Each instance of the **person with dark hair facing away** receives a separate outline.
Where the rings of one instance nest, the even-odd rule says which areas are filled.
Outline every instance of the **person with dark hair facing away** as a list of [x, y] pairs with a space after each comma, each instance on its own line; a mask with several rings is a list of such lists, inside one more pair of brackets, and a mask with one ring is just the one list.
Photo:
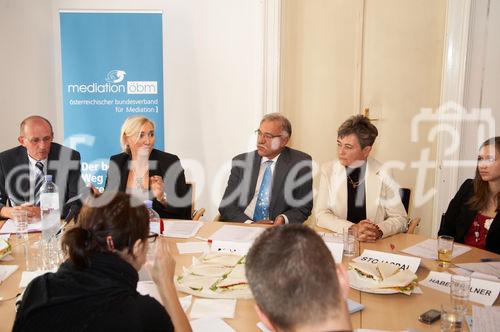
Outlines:
[[263, 323], [272, 331], [348, 331], [352, 330], [349, 314], [346, 302], [349, 289], [345, 268], [341, 265], [336, 265], [331, 253], [319, 235], [307, 226], [296, 224], [269, 228], [258, 237], [250, 249], [246, 258], [245, 268], [248, 281], [256, 302], [255, 310]]
[[338, 128], [337, 147], [338, 160], [326, 164], [322, 167], [320, 183], [316, 205], [316, 222], [318, 226], [340, 233], [346, 228], [352, 228], [360, 241], [372, 242], [384, 237], [407, 231], [407, 215], [399, 194], [399, 185], [394, 181], [390, 169], [385, 169], [380, 162], [369, 156], [378, 133], [377, 129], [364, 115], [357, 115], [349, 118]]
[[454, 237], [455, 241], [490, 251], [500, 254], [500, 218], [498, 213], [500, 206], [500, 137], [497, 136], [486, 141], [482, 144], [479, 151], [477, 167], [474, 179], [468, 179], [463, 183], [455, 196], [451, 201], [440, 225], [439, 235], [449, 235]]
[[136, 290], [138, 279], [138, 270], [145, 264], [149, 243], [156, 239], [157, 234], [150, 234], [148, 213], [144, 205], [124, 193], [114, 193], [108, 192], [86, 203], [79, 216], [77, 226], [67, 231], [62, 240], [62, 248], [68, 259], [60, 267], [56, 273], [47, 273], [34, 279], [27, 287], [16, 315], [13, 331], [174, 331], [191, 331], [189, 323], [180, 305], [173, 282], [175, 263], [164, 241], [158, 240], [157, 250], [154, 261], [150, 267], [150, 273], [157, 286], [164, 306], [150, 296], [140, 295]]

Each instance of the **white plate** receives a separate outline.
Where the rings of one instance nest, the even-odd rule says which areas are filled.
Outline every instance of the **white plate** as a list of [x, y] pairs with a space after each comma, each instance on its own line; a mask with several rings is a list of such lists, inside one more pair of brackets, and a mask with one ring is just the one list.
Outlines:
[[361, 291], [369, 293], [378, 294], [396, 294], [400, 292], [390, 289], [385, 289], [375, 288], [378, 284], [378, 282], [373, 280], [373, 281], [369, 279], [360, 277], [355, 271], [350, 269], [348, 272], [349, 283], [351, 288]]

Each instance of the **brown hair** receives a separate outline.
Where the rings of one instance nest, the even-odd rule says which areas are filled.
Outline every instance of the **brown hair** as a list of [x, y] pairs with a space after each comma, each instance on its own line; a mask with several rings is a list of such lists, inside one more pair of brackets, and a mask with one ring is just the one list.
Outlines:
[[[105, 192], [98, 198], [91, 198], [83, 207], [78, 217], [78, 225], [66, 232], [62, 240], [62, 246], [64, 253], [68, 255], [68, 260], [73, 263], [76, 267], [82, 269], [89, 266], [90, 262], [90, 257], [93, 253], [100, 252], [109, 252], [106, 239], [109, 235], [113, 238], [114, 248], [118, 251], [128, 249], [128, 254], [133, 254], [133, 248], [134, 244], [138, 239], [145, 240], [149, 233], [149, 216], [147, 210], [143, 204], [127, 194], [120, 192]], [[108, 204], [99, 206], [92, 202], [98, 199], [103, 200], [107, 199]]]
[[338, 317], [343, 300], [336, 272], [334, 259], [321, 237], [308, 227], [303, 225], [285, 225], [268, 229], [260, 235], [252, 246], [247, 256], [245, 265], [247, 278], [252, 292], [259, 307], [276, 326], [285, 330], [292, 330], [295, 326], [321, 322], [334, 317]]
[[374, 144], [375, 140], [378, 135], [378, 131], [376, 127], [371, 123], [369, 119], [362, 115], [355, 115], [346, 120], [338, 129], [338, 137], [342, 138], [351, 134], [356, 135], [362, 149], [367, 146], [371, 146]]
[[[487, 207], [490, 193], [488, 183], [487, 181], [483, 181], [480, 175], [478, 167], [476, 167], [476, 172], [475, 177], [473, 181], [474, 190], [474, 194], [466, 204], [474, 211], [479, 211], [484, 209]], [[481, 144], [480, 149], [486, 146], [494, 146], [497, 154], [500, 155], [500, 136], [496, 136], [487, 140]], [[500, 197], [499, 193], [496, 194], [497, 206], [497, 211], [500, 211]]]

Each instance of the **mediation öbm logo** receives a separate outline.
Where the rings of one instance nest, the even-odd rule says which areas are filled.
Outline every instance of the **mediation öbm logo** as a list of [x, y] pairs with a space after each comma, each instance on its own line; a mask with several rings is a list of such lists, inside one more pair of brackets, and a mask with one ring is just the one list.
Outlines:
[[138, 94], [158, 94], [157, 81], [127, 81], [126, 87], [124, 84], [116, 84], [123, 81], [127, 73], [123, 70], [110, 70], [105, 77], [106, 84], [99, 84], [96, 82], [89, 84], [68, 84], [67, 89], [67, 93], [117, 93]]

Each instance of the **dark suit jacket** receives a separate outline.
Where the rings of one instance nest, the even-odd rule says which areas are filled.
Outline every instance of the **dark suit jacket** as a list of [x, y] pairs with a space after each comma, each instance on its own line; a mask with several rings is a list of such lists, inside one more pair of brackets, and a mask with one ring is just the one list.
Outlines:
[[[478, 211], [470, 210], [467, 203], [474, 193], [473, 183], [473, 179], [467, 179], [462, 185], [457, 193], [450, 203], [448, 209], [443, 217], [438, 235], [448, 235], [453, 236], [456, 242], [463, 243], [466, 235]], [[491, 225], [486, 238], [486, 250], [500, 254], [500, 213], [497, 213]]]
[[[76, 151], [52, 142], [48, 157], [47, 170], [47, 174], [52, 176], [55, 183], [58, 187], [59, 192], [60, 206], [62, 213], [62, 218], [66, 216], [73, 205], [77, 210], [81, 205], [81, 200], [77, 199], [71, 203], [65, 204], [69, 199], [76, 197], [80, 193], [88, 193], [81, 178], [80, 165], [80, 154]], [[29, 173], [29, 161], [26, 147], [19, 146], [0, 153], [0, 206], [6, 205], [9, 199], [12, 206], [32, 201], [34, 188], [30, 188]]]
[[[312, 162], [310, 156], [299, 151], [286, 147], [281, 153], [275, 165], [270, 202], [270, 219], [274, 220], [280, 214], [286, 215], [290, 223], [302, 223], [311, 215], [312, 205]], [[261, 158], [256, 151], [241, 154], [233, 158], [231, 173], [228, 182], [219, 210], [222, 221], [238, 221], [243, 222], [252, 218], [254, 216], [247, 216], [244, 212], [254, 196], [261, 162]], [[290, 181], [302, 179], [294, 188], [286, 181]], [[294, 203], [290, 198], [300, 201]]]
[[[161, 218], [180, 219], [191, 219], [191, 205], [192, 195], [191, 191], [186, 183], [184, 172], [179, 159], [176, 155], [153, 149], [148, 160], [154, 163], [150, 165], [149, 176], [153, 176], [157, 175], [162, 177], [165, 185], [164, 189], [167, 196], [167, 205], [165, 206], [156, 200], [150, 191], [150, 198], [153, 198], [153, 209], [159, 214]], [[126, 153], [121, 153], [110, 157], [110, 167], [108, 171], [106, 183], [106, 189], [125, 192], [129, 173], [129, 163], [131, 156]], [[114, 163], [114, 171], [113, 170], [112, 163]]]

